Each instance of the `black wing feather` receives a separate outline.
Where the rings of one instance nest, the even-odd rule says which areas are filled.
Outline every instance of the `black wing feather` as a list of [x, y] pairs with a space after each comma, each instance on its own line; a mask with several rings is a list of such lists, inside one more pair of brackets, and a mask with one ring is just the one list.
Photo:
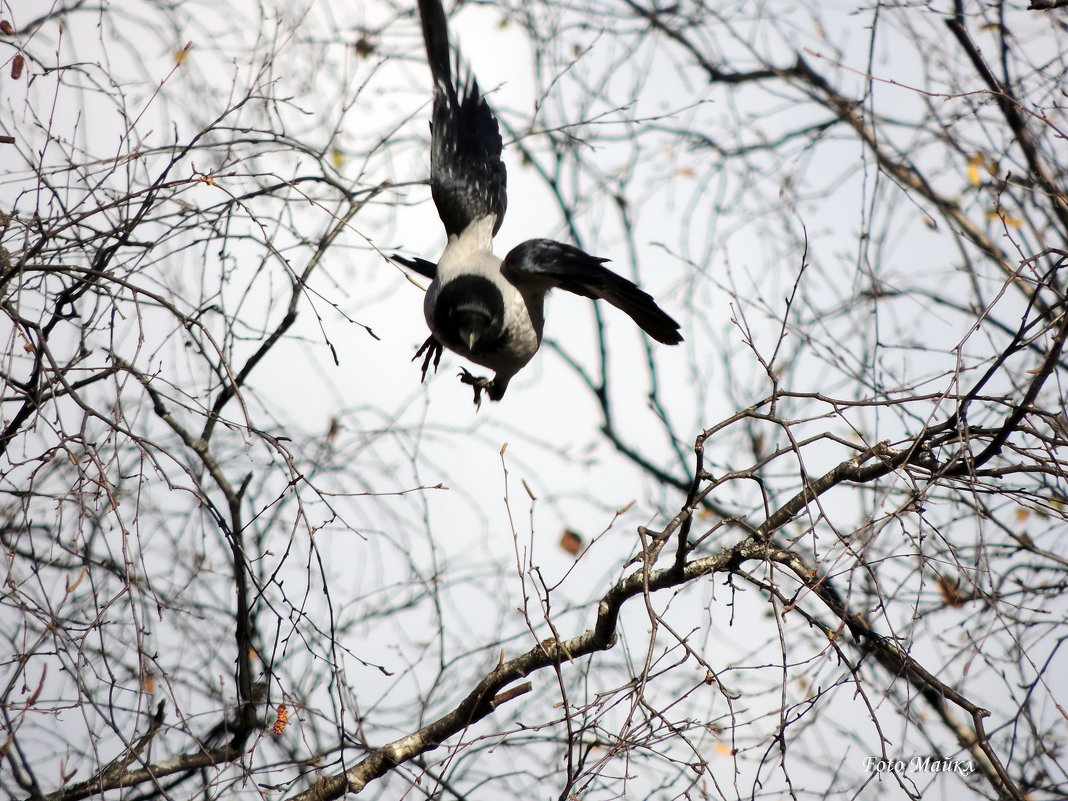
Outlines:
[[434, 81], [434, 96], [431, 126], [431, 188], [436, 207], [448, 235], [458, 235], [473, 221], [491, 214], [496, 215], [493, 234], [497, 233], [503, 221], [507, 204], [505, 167], [501, 159], [503, 144], [498, 123], [473, 77], [468, 78], [466, 88], [453, 79], [450, 63], [447, 20], [440, 0], [419, 0], [419, 8], [428, 61]]
[[662, 310], [651, 296], [627, 279], [602, 266], [607, 259], [593, 257], [576, 247], [546, 239], [534, 239], [521, 243], [508, 253], [501, 266], [501, 273], [516, 286], [536, 290], [546, 290], [557, 287], [585, 297], [604, 300], [626, 313], [648, 335], [659, 342], [673, 345], [682, 341], [679, 324]]
[[429, 279], [433, 280], [436, 276], [437, 264], [418, 257], [405, 257], [398, 254], [392, 254], [389, 258], [394, 262], [403, 266]]

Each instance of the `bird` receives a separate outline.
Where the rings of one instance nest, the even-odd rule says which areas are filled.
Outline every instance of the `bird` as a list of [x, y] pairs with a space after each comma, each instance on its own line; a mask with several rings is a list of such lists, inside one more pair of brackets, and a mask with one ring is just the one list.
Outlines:
[[433, 91], [431, 118], [430, 175], [431, 194], [448, 239], [438, 262], [393, 253], [391, 260], [431, 280], [422, 305], [430, 335], [412, 359], [424, 356], [421, 375], [424, 382], [432, 361], [436, 372], [444, 347], [495, 373], [492, 379], [476, 376], [461, 366], [460, 381], [473, 387], [475, 407], [480, 407], [483, 390], [493, 402], [502, 400], [511, 379], [531, 361], [541, 345], [545, 323], [545, 297], [553, 288], [609, 303], [624, 312], [652, 339], [671, 346], [681, 342], [680, 325], [634, 283], [603, 266], [608, 259], [592, 256], [576, 246], [544, 238], [529, 239], [512, 248], [502, 259], [493, 253], [493, 240], [502, 225], [508, 203], [502, 138], [499, 124], [470, 70], [462, 81], [459, 55], [453, 75], [446, 14], [440, 0], [417, 0]]

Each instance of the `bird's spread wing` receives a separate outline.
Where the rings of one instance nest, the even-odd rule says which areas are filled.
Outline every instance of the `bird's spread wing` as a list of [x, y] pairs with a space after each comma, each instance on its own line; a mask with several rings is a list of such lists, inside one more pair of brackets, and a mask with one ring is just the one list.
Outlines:
[[557, 287], [586, 297], [604, 300], [626, 313], [652, 338], [664, 344], [677, 344], [682, 341], [678, 323], [657, 306], [653, 298], [630, 281], [602, 266], [606, 259], [594, 257], [573, 246], [545, 239], [533, 239], [522, 243], [508, 253], [501, 266], [501, 273], [517, 287], [543, 291]]
[[418, 0], [428, 61], [434, 81], [434, 95], [431, 126], [431, 190], [438, 211], [448, 235], [459, 234], [475, 219], [495, 214], [494, 235], [502, 223], [506, 208], [506, 172], [501, 157], [503, 145], [498, 123], [472, 76], [468, 78], [465, 86], [454, 80], [451, 69], [446, 17], [440, 0]]

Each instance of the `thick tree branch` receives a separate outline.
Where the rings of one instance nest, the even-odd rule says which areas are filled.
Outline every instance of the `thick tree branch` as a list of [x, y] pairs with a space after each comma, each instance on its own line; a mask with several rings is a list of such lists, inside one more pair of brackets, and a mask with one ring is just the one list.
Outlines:
[[349, 792], [356, 793], [397, 766], [439, 746], [447, 739], [467, 729], [493, 712], [497, 699], [507, 685], [545, 668], [563, 664], [615, 646], [619, 612], [625, 602], [646, 593], [683, 585], [699, 577], [733, 569], [746, 560], [763, 557], [764, 545], [755, 539], [747, 538], [735, 546], [714, 555], [691, 561], [680, 571], [674, 567], [651, 571], [640, 568], [621, 579], [601, 598], [593, 628], [562, 642], [552, 638], [543, 641], [527, 652], [503, 663], [482, 678], [474, 688], [453, 710], [417, 731], [376, 749], [347, 771], [322, 778], [309, 790], [295, 797], [294, 801], [324, 801], [337, 798]]

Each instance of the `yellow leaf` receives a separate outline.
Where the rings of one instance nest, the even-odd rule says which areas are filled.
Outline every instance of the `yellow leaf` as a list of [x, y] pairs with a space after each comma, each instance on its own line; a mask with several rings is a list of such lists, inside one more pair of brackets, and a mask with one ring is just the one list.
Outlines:
[[176, 66], [181, 66], [187, 58], [192, 47], [192, 42], [190, 41], [180, 50], [176, 51], [174, 54], [174, 62]]
[[969, 182], [974, 186], [980, 185], [981, 181], [979, 169], [984, 163], [985, 159], [982, 153], [977, 153], [969, 158], [967, 168], [967, 175]]
[[991, 220], [998, 219], [1002, 221], [1006, 225], [1013, 228], [1018, 228], [1022, 225], [1022, 221], [1018, 218], [1008, 215], [1003, 211], [997, 208], [990, 208], [985, 213], [986, 218]]
[[70, 578], [67, 579], [66, 590], [67, 594], [73, 592], [81, 583], [89, 569], [83, 566], [80, 571], [76, 579], [71, 584]]

